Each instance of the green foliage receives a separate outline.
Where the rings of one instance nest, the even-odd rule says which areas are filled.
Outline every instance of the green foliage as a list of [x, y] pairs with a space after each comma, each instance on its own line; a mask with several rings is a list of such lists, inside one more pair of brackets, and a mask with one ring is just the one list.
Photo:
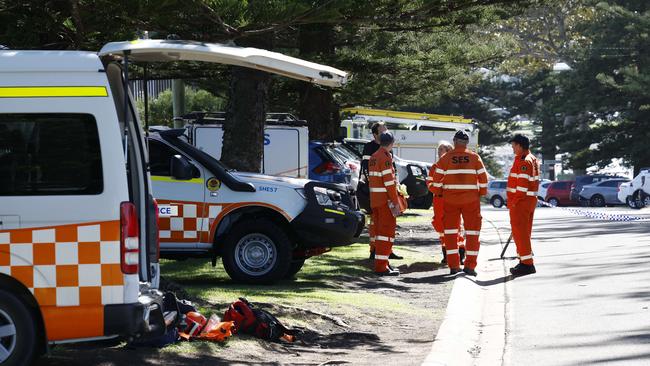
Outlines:
[[[201, 89], [197, 90], [187, 86], [185, 88], [185, 101], [186, 111], [222, 111], [225, 105], [223, 99], [215, 96], [209, 92]], [[149, 105], [149, 125], [158, 125], [173, 126], [173, 114], [172, 93], [171, 89], [160, 93], [157, 98], [150, 100]], [[139, 99], [137, 106], [141, 120], [144, 121], [144, 101]]]

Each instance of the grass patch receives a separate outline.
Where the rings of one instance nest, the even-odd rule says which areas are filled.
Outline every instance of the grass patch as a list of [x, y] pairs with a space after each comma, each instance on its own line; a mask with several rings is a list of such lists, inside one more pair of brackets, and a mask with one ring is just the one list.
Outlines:
[[433, 211], [429, 209], [428, 210], [414, 209], [409, 209], [402, 215], [397, 217], [397, 223], [422, 223], [431, 222], [432, 217], [433, 215]]

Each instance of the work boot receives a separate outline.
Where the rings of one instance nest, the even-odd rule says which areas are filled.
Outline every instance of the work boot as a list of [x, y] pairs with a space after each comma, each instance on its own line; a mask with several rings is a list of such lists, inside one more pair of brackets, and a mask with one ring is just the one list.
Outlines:
[[461, 272], [461, 269], [459, 268], [450, 268], [450, 275], [454, 275]]
[[385, 271], [381, 272], [374, 272], [379, 276], [399, 276], [400, 274], [399, 270], [394, 268], [393, 268], [389, 265]]
[[521, 263], [510, 269], [510, 273], [515, 277], [518, 277], [536, 273], [536, 270], [534, 265], [528, 265]]
[[396, 254], [393, 252], [392, 252], [389, 257], [389, 259], [401, 260], [404, 259], [403, 256], [400, 256]]
[[444, 246], [442, 249], [443, 258], [441, 262], [441, 264], [446, 264], [447, 262], [447, 258], [446, 249]]
[[463, 265], [464, 265], [464, 263], [465, 255], [466, 251], [464, 247], [461, 247], [460, 249], [459, 247], [460, 264]]
[[372, 251], [371, 249], [369, 257], [370, 260], [374, 260], [375, 258], [375, 251]]
[[469, 269], [471, 268], [464, 267], [463, 272], [468, 275], [471, 276], [476, 277], [477, 275], [477, 271], [476, 273], [475, 269]]

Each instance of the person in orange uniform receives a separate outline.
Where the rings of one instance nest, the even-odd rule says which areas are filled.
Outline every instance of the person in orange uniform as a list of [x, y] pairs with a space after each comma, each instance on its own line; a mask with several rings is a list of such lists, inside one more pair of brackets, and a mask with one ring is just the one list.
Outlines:
[[487, 193], [487, 174], [483, 163], [479, 155], [467, 148], [469, 137], [462, 129], [454, 135], [454, 149], [446, 154], [438, 161], [433, 178], [433, 194], [437, 196], [442, 195], [444, 202], [444, 213], [443, 217], [444, 237], [447, 255], [447, 260], [451, 275], [461, 272], [459, 252], [457, 244], [461, 215], [464, 221], [466, 238], [466, 257], [463, 270], [467, 275], [476, 276], [477, 257], [479, 252], [479, 236], [481, 228], [480, 197]]
[[[438, 233], [442, 248], [442, 252], [443, 256], [442, 263], [447, 263], [446, 254], [446, 249], [444, 239], [443, 215], [444, 211], [444, 201], [441, 195], [433, 196], [433, 209], [434, 213], [432, 221], [432, 225], [435, 231]], [[440, 141], [437, 150], [439, 159], [448, 152], [453, 150], [453, 145], [446, 141]], [[460, 230], [459, 229], [458, 238], [458, 243], [460, 259], [460, 263], [463, 264], [465, 253], [465, 240]], [[434, 192], [433, 179], [437, 165], [437, 163], [430, 168], [429, 175], [426, 179], [429, 191]]]
[[375, 261], [374, 270], [378, 275], [387, 276], [398, 276], [400, 272], [389, 265], [389, 257], [392, 252], [392, 248], [395, 236], [396, 224], [396, 216], [400, 214], [400, 209], [395, 172], [391, 152], [394, 141], [393, 135], [388, 132], [380, 134], [380, 148], [370, 157], [368, 165], [369, 169], [369, 181], [370, 201], [375, 229]]
[[511, 274], [516, 277], [536, 273], [531, 245], [531, 237], [534, 213], [537, 203], [537, 193], [539, 186], [539, 165], [537, 159], [529, 150], [530, 144], [529, 139], [525, 136], [517, 134], [510, 141], [515, 157], [507, 183], [507, 204], [509, 211], [512, 234], [520, 261], [518, 265], [510, 269]]

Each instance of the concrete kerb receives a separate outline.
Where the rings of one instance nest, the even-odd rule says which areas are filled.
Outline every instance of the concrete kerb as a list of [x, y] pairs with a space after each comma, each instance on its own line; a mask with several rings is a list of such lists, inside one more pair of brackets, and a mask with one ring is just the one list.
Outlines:
[[505, 284], [508, 274], [508, 265], [507, 261], [498, 260], [502, 245], [482, 245], [477, 268], [478, 275], [476, 279], [461, 274], [456, 278], [448, 304], [445, 317], [432, 346], [432, 350], [422, 364], [428, 366], [455, 365], [497, 365], [508, 364], [504, 359], [507, 338], [507, 289]]

